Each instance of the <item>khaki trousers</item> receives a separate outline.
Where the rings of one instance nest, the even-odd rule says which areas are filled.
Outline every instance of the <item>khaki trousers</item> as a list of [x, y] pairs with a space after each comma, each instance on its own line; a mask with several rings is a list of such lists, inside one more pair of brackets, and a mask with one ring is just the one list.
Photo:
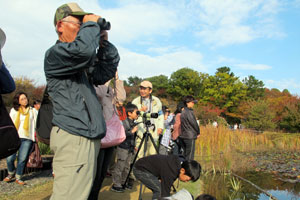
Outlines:
[[[154, 147], [152, 142], [150, 138], [151, 137], [148, 137], [146, 153], [145, 152], [145, 157], [150, 155], [154, 155], [157, 154], [155, 147]], [[139, 159], [140, 158], [144, 157], [144, 147], [145, 149], [144, 145], [146, 144], [146, 138], [145, 138], [142, 145], [137, 158]], [[141, 134], [139, 134], [139, 138], [136, 139], [136, 147], [137, 149], [140, 145], [143, 135]], [[153, 138], [154, 140], [155, 145], [157, 145], [158, 141], [158, 138]]]
[[50, 144], [50, 148], [54, 151], [53, 168], [54, 176], [53, 191], [52, 195], [50, 199], [53, 200], [83, 200], [88, 198], [94, 179], [96, 171], [96, 162], [100, 147], [100, 139], [94, 140], [89, 139], [81, 136], [73, 135], [63, 130], [56, 126], [54, 126], [51, 131]]

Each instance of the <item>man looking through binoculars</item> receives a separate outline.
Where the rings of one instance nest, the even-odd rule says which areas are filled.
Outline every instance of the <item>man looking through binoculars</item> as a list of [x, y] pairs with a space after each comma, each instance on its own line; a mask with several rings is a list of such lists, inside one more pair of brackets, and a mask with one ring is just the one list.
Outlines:
[[[163, 113], [162, 110], [162, 104], [160, 100], [156, 97], [151, 94], [153, 89], [152, 84], [150, 81], [143, 81], [140, 83], [139, 90], [140, 96], [136, 98], [132, 101], [132, 104], [135, 104], [138, 108], [141, 113], [157, 113], [159, 117], [155, 118], [152, 118], [146, 119], [150, 121], [153, 126], [150, 127], [149, 130], [154, 140], [156, 145], [157, 145], [160, 133], [161, 134], [162, 134], [164, 119]], [[138, 147], [141, 141], [141, 139], [146, 131], [146, 124], [144, 123], [140, 123], [138, 126], [138, 130], [137, 134], [136, 145]], [[150, 140], [148, 140], [147, 145], [147, 150], [145, 156], [150, 155], [156, 154], [157, 153], [154, 146], [153, 145]], [[140, 151], [138, 156], [139, 158], [144, 156], [144, 146], [141, 147], [142, 151]], [[138, 122], [143, 122], [142, 121], [145, 115], [143, 114], [140, 118], [139, 116]]]
[[103, 26], [105, 21], [101, 20], [100, 16], [85, 12], [75, 3], [68, 3], [57, 8], [54, 19], [54, 23], [59, 40], [52, 47], [48, 49], [45, 55], [44, 67], [47, 83], [47, 89], [53, 105], [53, 116], [52, 123], [53, 125], [50, 136], [50, 148], [54, 151], [53, 166], [54, 177], [53, 190], [51, 200], [58, 199], [87, 199], [90, 193], [96, 170], [96, 162], [100, 147], [100, 139], [104, 137], [106, 132], [105, 121], [103, 115], [102, 108], [97, 98], [95, 90], [93, 85], [99, 85], [103, 84], [114, 77], [116, 72], [119, 61], [119, 55], [117, 50], [111, 43], [107, 41], [107, 31], [111, 26]]

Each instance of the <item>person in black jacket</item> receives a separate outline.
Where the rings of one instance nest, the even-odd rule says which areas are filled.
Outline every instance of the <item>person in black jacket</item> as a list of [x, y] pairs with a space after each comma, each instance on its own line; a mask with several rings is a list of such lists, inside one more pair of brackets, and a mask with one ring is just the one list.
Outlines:
[[193, 160], [186, 160], [183, 158], [176, 155], [149, 155], [151, 156], [144, 157], [138, 160], [135, 164], [133, 168], [133, 172], [136, 178], [154, 193], [152, 199], [158, 199], [171, 196], [170, 195], [171, 186], [178, 177], [180, 181], [186, 182], [191, 181], [195, 182], [199, 179], [201, 171], [201, 166], [197, 161]]
[[197, 103], [193, 96], [186, 96], [184, 99], [185, 108], [182, 112], [180, 119], [181, 119], [181, 133], [179, 137], [180, 143], [183, 149], [183, 153], [186, 159], [189, 160], [194, 160], [195, 144], [196, 138], [200, 136], [200, 129], [194, 114], [193, 109], [192, 109], [195, 103]]
[[117, 148], [116, 154], [117, 158], [117, 162], [114, 169], [112, 173], [112, 178], [113, 184], [111, 188], [111, 191], [118, 192], [122, 192], [124, 191], [122, 187], [122, 186], [126, 180], [128, 174], [130, 169], [130, 163], [132, 159], [134, 154], [135, 142], [135, 135], [138, 128], [134, 121], [138, 118], [138, 114], [137, 113], [138, 109], [136, 105], [130, 103], [125, 106], [127, 117], [124, 121], [122, 121], [125, 130], [126, 136], [126, 138]]

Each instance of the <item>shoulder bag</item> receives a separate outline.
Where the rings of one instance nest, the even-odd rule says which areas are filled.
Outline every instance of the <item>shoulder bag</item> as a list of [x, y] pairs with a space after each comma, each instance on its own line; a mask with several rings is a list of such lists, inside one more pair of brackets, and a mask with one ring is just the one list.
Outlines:
[[51, 100], [47, 91], [47, 87], [46, 87], [44, 92], [43, 99], [41, 104], [41, 108], [39, 110], [37, 118], [36, 127], [36, 135], [39, 141], [45, 144], [48, 144], [49, 146], [50, 140], [50, 135], [52, 127], [53, 111], [53, 106]]
[[34, 142], [32, 146], [31, 153], [29, 154], [28, 161], [26, 167], [31, 168], [41, 168], [43, 167], [42, 158], [40, 154], [40, 152], [39, 147], [37, 142]]
[[[122, 122], [119, 117], [117, 113], [115, 105], [113, 105], [114, 108], [112, 117], [108, 120], [106, 122], [106, 134], [104, 138], [102, 139], [101, 140], [101, 148], [106, 148], [119, 145], [120, 144], [126, 139], [125, 129], [124, 128]], [[116, 89], [115, 91], [115, 96], [116, 94]], [[108, 90], [107, 92], [109, 92], [109, 87]]]
[[0, 95], [0, 144], [0, 159], [1, 159], [5, 158], [17, 152], [21, 144], [21, 142], [17, 131], [13, 122], [10, 117], [2, 100], [2, 96]]

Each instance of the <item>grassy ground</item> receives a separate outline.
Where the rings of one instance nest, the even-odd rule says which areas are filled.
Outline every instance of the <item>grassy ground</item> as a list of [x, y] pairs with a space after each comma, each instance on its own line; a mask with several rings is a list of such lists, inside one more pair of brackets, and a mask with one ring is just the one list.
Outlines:
[[34, 186], [34, 187], [22, 190], [22, 192], [16, 194], [10, 195], [5, 195], [0, 197], [1, 200], [21, 200], [19, 199], [26, 200], [34, 200], [49, 199], [50, 196], [52, 191], [52, 187], [53, 181], [49, 181], [41, 185]]

